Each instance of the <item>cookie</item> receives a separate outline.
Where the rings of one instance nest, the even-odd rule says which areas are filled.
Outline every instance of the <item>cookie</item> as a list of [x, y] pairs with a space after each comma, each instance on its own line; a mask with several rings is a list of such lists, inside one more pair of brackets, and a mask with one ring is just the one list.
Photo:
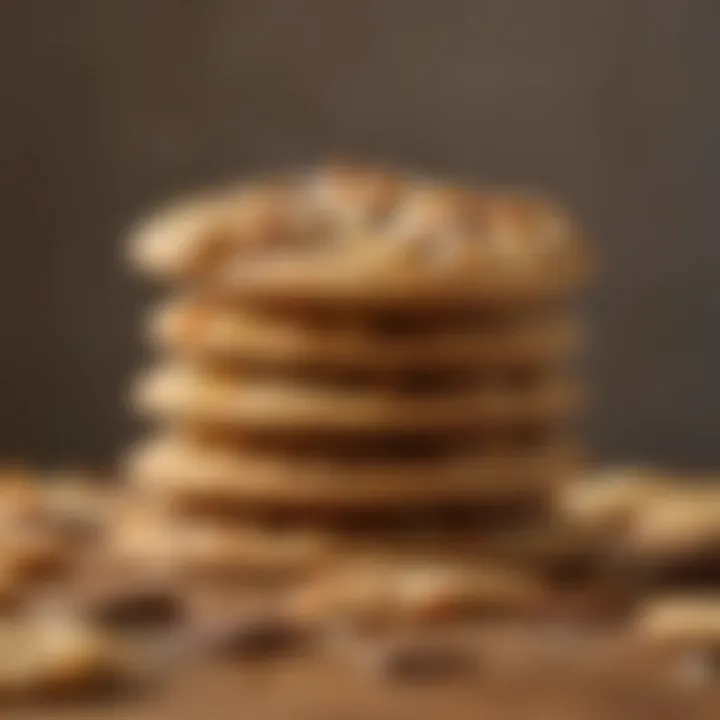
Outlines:
[[310, 582], [296, 591], [288, 602], [297, 614], [329, 626], [340, 621], [363, 631], [374, 632], [394, 627], [430, 626], [451, 624], [472, 618], [491, 618], [534, 615], [548, 603], [548, 590], [541, 580], [529, 573], [490, 565], [422, 562], [409, 558], [404, 562], [395, 559], [391, 562], [367, 556], [363, 558], [348, 558], [337, 570]]
[[573, 582], [596, 576], [603, 564], [603, 555], [606, 545], [593, 534], [566, 523], [553, 516], [543, 517], [536, 513], [536, 517], [505, 528], [495, 528], [482, 535], [475, 549], [476, 556], [492, 558], [516, 567], [532, 568], [557, 582]]
[[471, 567], [475, 564], [495, 564], [539, 577], [554, 589], [553, 603], [543, 609], [543, 616], [553, 620], [589, 622], [622, 619], [633, 606], [637, 595], [636, 589], [620, 574], [608, 570], [604, 556], [607, 548], [596, 537], [559, 524], [551, 518], [542, 519], [536, 509], [536, 517], [504, 522], [509, 527], [489, 527], [480, 519], [473, 525], [454, 529], [438, 527], [433, 530], [431, 517], [417, 519], [417, 527], [385, 532], [375, 531], [360, 532], [336, 531], [338, 551], [348, 556], [364, 556], [383, 560], [408, 563], [463, 564]]
[[495, 457], [471, 456], [449, 458], [433, 463], [423, 460], [324, 462], [320, 459], [306, 459], [213, 447], [193, 446], [189, 440], [169, 437], [142, 446], [126, 458], [125, 471], [126, 478], [138, 488], [178, 502], [259, 507], [265, 506], [350, 509], [431, 507], [436, 504], [456, 504], [543, 496], [552, 491], [553, 486], [571, 476], [578, 463], [577, 452], [570, 446], [554, 446], [540, 449], [522, 456], [507, 455]]
[[674, 563], [704, 558], [718, 566], [720, 555], [720, 489], [713, 485], [704, 485], [667, 487], [646, 500], [637, 510], [629, 525], [624, 540], [627, 552], [634, 558], [652, 563]]
[[493, 386], [433, 393], [398, 392], [390, 388], [373, 390], [327, 386], [321, 383], [301, 385], [281, 378], [262, 379], [205, 372], [188, 365], [178, 364], [159, 368], [139, 380], [133, 392], [134, 405], [142, 414], [155, 418], [194, 424], [236, 428], [242, 430], [288, 433], [319, 432], [332, 434], [355, 433], [371, 433], [456, 432], [494, 424], [558, 419], [576, 410], [582, 404], [583, 390], [573, 379], [552, 376], [527, 388], [497, 388]]
[[73, 622], [66, 618], [13, 618], [0, 622], [0, 701], [19, 698], [36, 700], [43, 697], [59, 695], [77, 697], [104, 686], [120, 670], [117, 650], [107, 638], [87, 626]]
[[17, 528], [24, 533], [31, 531], [36, 532], [55, 533], [59, 536], [83, 535], [92, 530], [98, 531], [107, 518], [117, 498], [117, 491], [111, 484], [81, 471], [38, 471], [32, 474], [16, 475], [0, 480], [0, 525]]
[[292, 237], [294, 226], [292, 215], [295, 208], [282, 184], [270, 182], [264, 186], [260, 184], [215, 189], [180, 198], [139, 222], [130, 230], [128, 240], [130, 260], [135, 267], [152, 276], [178, 279], [201, 275], [216, 268], [238, 251], [261, 254]]
[[579, 528], [606, 533], [616, 532], [625, 527], [638, 509], [661, 490], [664, 479], [656, 471], [639, 467], [612, 467], [592, 472], [589, 476], [580, 478], [575, 482], [560, 486], [556, 501], [558, 514], [568, 523]]
[[574, 223], [554, 205], [523, 195], [491, 193], [409, 179], [389, 179], [388, 174], [370, 169], [328, 169], [276, 183], [229, 191], [170, 207], [136, 228], [130, 241], [135, 265], [152, 275], [169, 278], [210, 277], [230, 295], [252, 298], [386, 305], [429, 303], [462, 304], [492, 298], [544, 297], [567, 293], [582, 283], [588, 272], [588, 257]]
[[675, 649], [699, 647], [720, 650], [720, 595], [716, 594], [701, 595], [676, 595], [650, 600], [639, 612], [634, 626], [637, 636], [644, 641], [655, 646]]
[[55, 577], [67, 571], [72, 565], [74, 558], [73, 550], [62, 536], [43, 527], [34, 527], [5, 525], [0, 528], [0, 563], [10, 570], [14, 575], [22, 580], [38, 580]]
[[148, 333], [154, 343], [171, 351], [201, 359], [250, 365], [288, 368], [361, 369], [367, 373], [397, 372], [411, 368], [447, 372], [491, 366], [497, 369], [522, 367], [530, 363], [541, 366], [568, 355], [582, 346], [582, 332], [577, 320], [547, 312], [538, 316], [501, 318], [485, 324], [481, 316], [453, 326], [452, 319], [442, 316], [433, 329], [432, 320], [426, 317], [417, 319], [408, 328], [408, 320], [379, 315], [352, 319], [282, 313], [246, 308], [214, 306], [199, 299], [173, 299], [161, 306], [150, 316]]
[[165, 513], [149, 508], [122, 515], [111, 530], [108, 549], [110, 556], [136, 570], [153, 569], [161, 573], [183, 576], [231, 577], [253, 579], [292, 578], [311, 573], [327, 559], [327, 549], [322, 537], [309, 531], [267, 533], [251, 526], [228, 527], [209, 522], [185, 520], [179, 521]]
[[113, 484], [95, 479], [84, 478], [73, 472], [57, 472], [44, 477], [41, 492], [45, 515], [44, 522], [69, 538], [84, 539], [98, 535], [107, 524], [120, 500], [118, 489]]

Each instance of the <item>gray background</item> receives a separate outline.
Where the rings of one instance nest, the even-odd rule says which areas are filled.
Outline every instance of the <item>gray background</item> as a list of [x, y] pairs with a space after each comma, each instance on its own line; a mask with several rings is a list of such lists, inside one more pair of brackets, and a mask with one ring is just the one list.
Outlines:
[[0, 455], [49, 462], [108, 462], [133, 429], [120, 401], [122, 384], [138, 361], [137, 323], [148, 293], [119, 262], [117, 235], [140, 210], [171, 193], [209, 180], [341, 153], [490, 181], [541, 185], [570, 202], [593, 234], [606, 267], [591, 308], [597, 334], [593, 370], [598, 399], [589, 429], [599, 453], [613, 459], [647, 459], [698, 466], [720, 464], [720, 415], [717, 270], [720, 257], [718, 178], [720, 16], [718, 0], [45, 0], [3, 0], [0, 23], [0, 71], [2, 78], [0, 297]]

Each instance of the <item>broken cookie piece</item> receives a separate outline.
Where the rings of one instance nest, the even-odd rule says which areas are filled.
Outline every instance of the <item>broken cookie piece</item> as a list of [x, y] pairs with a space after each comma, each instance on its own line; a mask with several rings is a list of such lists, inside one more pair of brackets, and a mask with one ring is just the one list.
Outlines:
[[626, 543], [628, 551], [633, 557], [653, 563], [685, 561], [706, 557], [716, 560], [720, 551], [720, 490], [714, 485], [697, 485], [669, 489], [650, 498], [639, 508], [628, 528]]
[[677, 648], [682, 647], [702, 647], [720, 649], [720, 594], [714, 594], [683, 596], [671, 596], [650, 601], [640, 610], [636, 622], [636, 631], [641, 638], [657, 647]]
[[108, 685], [119, 669], [118, 657], [112, 644], [107, 638], [88, 627], [66, 619], [52, 618], [17, 618], [0, 622], [0, 700], [12, 698], [35, 699], [51, 696], [79, 696]]
[[655, 652], [660, 652], [673, 663], [678, 679], [686, 687], [697, 687], [720, 679], [720, 593], [702, 595], [670, 596], [649, 601], [639, 612], [635, 625], [635, 631], [640, 641]]

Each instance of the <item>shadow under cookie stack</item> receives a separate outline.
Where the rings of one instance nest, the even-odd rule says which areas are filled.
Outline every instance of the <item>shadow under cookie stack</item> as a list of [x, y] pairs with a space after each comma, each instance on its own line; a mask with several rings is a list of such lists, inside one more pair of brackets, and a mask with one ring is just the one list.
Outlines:
[[193, 573], [233, 576], [248, 584], [284, 584], [298, 610], [311, 614], [363, 613], [392, 622], [491, 610], [527, 612], [546, 602], [545, 586], [512, 551], [515, 537], [548, 521], [553, 494], [579, 470], [580, 454], [571, 422], [582, 400], [582, 387], [571, 366], [581, 332], [571, 301], [586, 282], [589, 262], [573, 222], [554, 206], [532, 197], [476, 190], [368, 169], [331, 168], [227, 189], [177, 203], [139, 226], [131, 242], [134, 265], [172, 285], [172, 296], [151, 312], [150, 335], [163, 360], [134, 386], [132, 399], [140, 412], [157, 423], [160, 432], [130, 451], [123, 470], [136, 495], [137, 508], [118, 531], [118, 543], [127, 553]]

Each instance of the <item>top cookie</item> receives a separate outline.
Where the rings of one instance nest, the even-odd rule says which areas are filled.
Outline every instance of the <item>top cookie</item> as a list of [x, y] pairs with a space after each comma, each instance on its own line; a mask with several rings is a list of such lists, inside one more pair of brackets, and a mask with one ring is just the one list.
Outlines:
[[174, 204], [137, 226], [131, 240], [132, 261], [145, 272], [161, 278], [213, 280], [213, 288], [231, 296], [278, 300], [353, 301], [365, 304], [453, 301], [555, 296], [576, 288], [587, 275], [589, 260], [574, 223], [558, 208], [537, 198], [449, 186], [395, 175], [376, 169], [330, 168], [271, 182], [229, 189]]

